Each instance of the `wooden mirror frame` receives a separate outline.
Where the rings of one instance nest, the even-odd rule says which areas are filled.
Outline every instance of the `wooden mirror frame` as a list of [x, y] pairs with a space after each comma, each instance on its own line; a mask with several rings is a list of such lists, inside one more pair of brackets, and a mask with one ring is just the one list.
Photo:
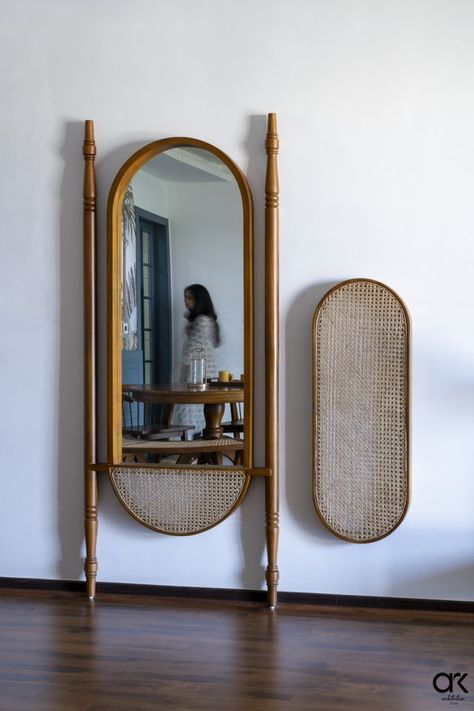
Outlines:
[[119, 171], [112, 185], [109, 196], [107, 218], [107, 255], [108, 283], [107, 291], [108, 337], [108, 462], [115, 464], [122, 463], [122, 377], [121, 344], [122, 317], [121, 306], [122, 206], [126, 190], [132, 179], [143, 165], [153, 158], [171, 149], [187, 147], [198, 148], [209, 152], [221, 160], [233, 175], [240, 191], [242, 203], [243, 227], [244, 355], [244, 418], [245, 422], [244, 451], [244, 468], [252, 469], [253, 438], [253, 294], [253, 208], [251, 192], [247, 181], [241, 170], [227, 155], [211, 144], [190, 137], [173, 137], [156, 141], [145, 146], [130, 157]]
[[[170, 148], [191, 146], [208, 150], [222, 160], [235, 177], [242, 197], [244, 246], [244, 368], [245, 372], [244, 405], [248, 424], [245, 431], [244, 466], [247, 482], [240, 498], [228, 513], [234, 511], [243, 499], [252, 476], [265, 476], [265, 525], [268, 560], [266, 575], [269, 606], [275, 609], [279, 574], [277, 563], [279, 524], [279, 321], [278, 286], [279, 195], [277, 159], [279, 145], [275, 114], [269, 114], [266, 143], [267, 163], [265, 213], [265, 339], [266, 362], [265, 435], [265, 467], [253, 467], [253, 303], [252, 200], [248, 184], [241, 170], [221, 151], [210, 144], [194, 139], [178, 137], [160, 140], [143, 147], [130, 158], [120, 170], [111, 188], [108, 209], [108, 404], [108, 463], [97, 463], [96, 404], [96, 214], [95, 145], [93, 121], [86, 121], [83, 153], [85, 162], [83, 199], [84, 243], [85, 367], [85, 523], [86, 555], [85, 566], [87, 594], [91, 599], [95, 598], [97, 569], [96, 549], [98, 521], [97, 472], [105, 472], [110, 475], [117, 466], [122, 464], [121, 347], [109, 347], [120, 343], [121, 325], [120, 263], [121, 257], [121, 207], [125, 190], [136, 171], [150, 158]], [[180, 467], [175, 465], [174, 469], [216, 471], [220, 467]], [[155, 468], [147, 464], [146, 469]]]

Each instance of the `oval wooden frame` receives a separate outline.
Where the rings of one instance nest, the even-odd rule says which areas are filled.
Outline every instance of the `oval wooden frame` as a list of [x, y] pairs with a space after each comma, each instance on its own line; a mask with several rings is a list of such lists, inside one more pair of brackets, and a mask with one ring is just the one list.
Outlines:
[[221, 160], [233, 174], [241, 194], [243, 214], [244, 318], [244, 371], [245, 375], [244, 390], [245, 429], [244, 446], [244, 468], [251, 468], [253, 464], [253, 312], [253, 208], [251, 192], [247, 180], [238, 166], [223, 152], [209, 143], [189, 137], [172, 137], [153, 142], [143, 147], [131, 156], [120, 169], [112, 185], [109, 195], [107, 215], [107, 267], [108, 365], [107, 392], [108, 462], [112, 465], [122, 464], [122, 381], [121, 344], [121, 295], [122, 223], [121, 210], [126, 189], [136, 172], [150, 159], [172, 148], [192, 147], [207, 150]]
[[[315, 311], [312, 322], [312, 342], [313, 346], [312, 361], [313, 420], [312, 430], [313, 454], [312, 479], [312, 493], [313, 505], [317, 515], [325, 527], [333, 534], [341, 539], [352, 543], [363, 544], [379, 541], [391, 534], [401, 524], [405, 517], [410, 503], [411, 495], [411, 432], [410, 421], [411, 399], [411, 319], [408, 309], [402, 299], [392, 288], [377, 280], [366, 278], [352, 278], [339, 283], [330, 289], [321, 299]], [[343, 535], [332, 527], [326, 520], [320, 509], [316, 494], [317, 469], [318, 463], [317, 434], [318, 429], [317, 412], [318, 391], [317, 374], [317, 327], [319, 315], [324, 304], [331, 294], [349, 284], [362, 282], [378, 285], [391, 293], [399, 304], [405, 317], [407, 349], [405, 367], [406, 397], [405, 408], [405, 435], [406, 447], [405, 452], [406, 462], [405, 466], [406, 496], [402, 513], [394, 525], [382, 535], [365, 540], [360, 540]]]

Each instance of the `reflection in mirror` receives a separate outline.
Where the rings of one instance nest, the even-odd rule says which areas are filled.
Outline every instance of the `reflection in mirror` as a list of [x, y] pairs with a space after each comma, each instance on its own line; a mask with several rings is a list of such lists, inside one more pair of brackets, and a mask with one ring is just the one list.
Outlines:
[[[142, 460], [136, 451], [130, 452], [136, 461], [156, 461], [161, 453], [177, 463], [240, 463], [243, 445], [244, 300], [244, 258], [242, 197], [234, 175], [218, 157], [209, 151], [195, 147], [172, 148], [154, 156], [135, 174], [127, 188], [122, 207], [122, 355], [123, 433], [128, 439], [127, 451], [132, 437], [139, 438], [134, 449], [142, 449]], [[201, 455], [195, 451], [201, 439], [218, 440], [228, 451], [212, 449]], [[197, 443], [179, 446], [166, 443], [185, 441]], [[239, 441], [234, 445], [224, 442], [227, 438]]]

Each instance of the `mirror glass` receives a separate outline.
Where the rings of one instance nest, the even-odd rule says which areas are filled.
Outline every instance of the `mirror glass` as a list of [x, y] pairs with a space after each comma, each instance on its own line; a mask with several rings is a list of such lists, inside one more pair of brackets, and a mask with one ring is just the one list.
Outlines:
[[[137, 171], [127, 188], [122, 207], [122, 321], [121, 325], [122, 357], [123, 436], [162, 442], [206, 439], [243, 438], [244, 322], [244, 254], [242, 197], [234, 175], [219, 157], [201, 148], [185, 146], [168, 150], [154, 156]], [[190, 457], [184, 460], [178, 451], [174, 461], [196, 461]], [[230, 461], [212, 453], [217, 464]]]

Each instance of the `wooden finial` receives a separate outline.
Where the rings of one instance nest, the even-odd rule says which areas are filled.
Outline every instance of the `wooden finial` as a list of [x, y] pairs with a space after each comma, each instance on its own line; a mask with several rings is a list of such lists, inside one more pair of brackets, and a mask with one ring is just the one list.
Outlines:
[[[96, 200], [96, 188], [95, 165], [96, 148], [94, 136], [94, 124], [92, 120], [85, 120], [85, 130], [83, 146], [84, 166], [84, 175], [83, 192], [84, 210], [87, 212], [95, 212]], [[94, 237], [95, 240], [95, 232]]]
[[279, 147], [279, 142], [277, 130], [277, 120], [276, 113], [268, 113], [267, 131], [266, 142], [265, 141], [266, 150], [268, 155], [272, 154], [277, 155]]
[[83, 154], [86, 160], [89, 158], [93, 158], [96, 154], [96, 150], [94, 134], [94, 124], [92, 120], [85, 120], [85, 128], [83, 150]]

